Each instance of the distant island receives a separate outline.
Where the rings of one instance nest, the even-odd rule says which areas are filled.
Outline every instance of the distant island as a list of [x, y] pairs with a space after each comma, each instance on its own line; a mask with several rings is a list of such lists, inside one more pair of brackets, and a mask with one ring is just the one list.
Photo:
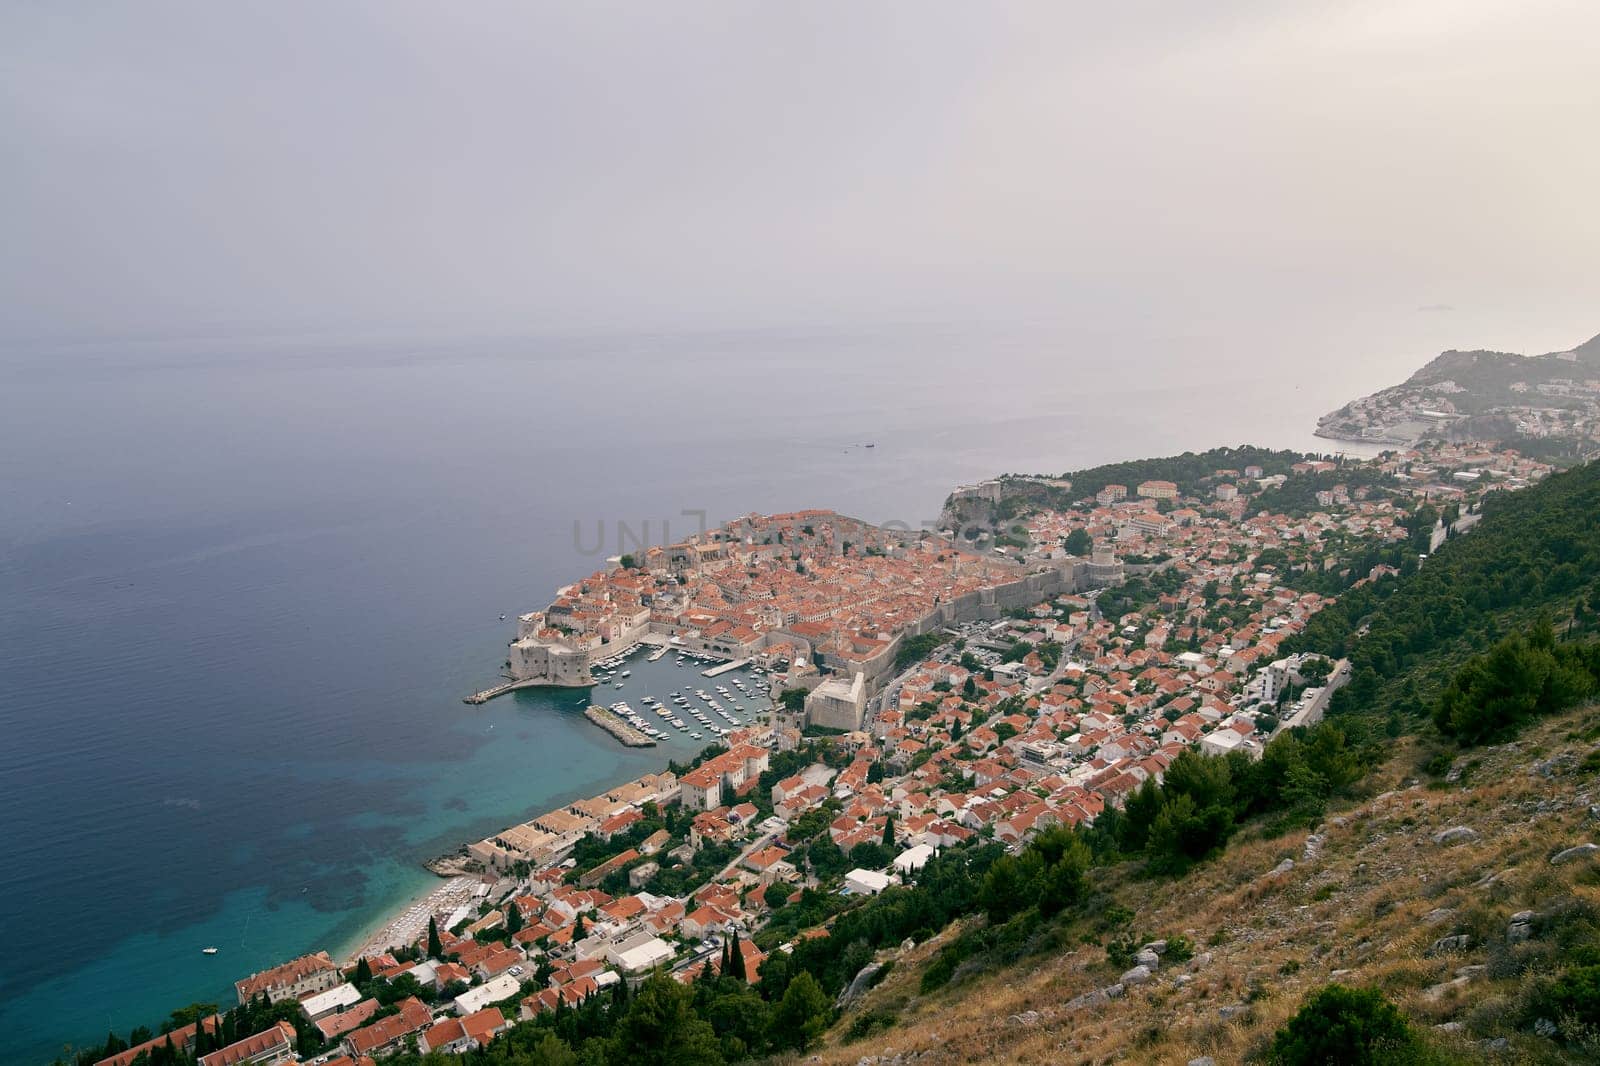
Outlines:
[[1453, 441], [1474, 440], [1499, 441], [1538, 458], [1577, 460], [1600, 448], [1600, 340], [1598, 336], [1571, 350], [1530, 356], [1494, 351], [1445, 351], [1401, 383], [1351, 402], [1318, 420], [1317, 435], [1328, 439], [1409, 445], [1428, 440]]

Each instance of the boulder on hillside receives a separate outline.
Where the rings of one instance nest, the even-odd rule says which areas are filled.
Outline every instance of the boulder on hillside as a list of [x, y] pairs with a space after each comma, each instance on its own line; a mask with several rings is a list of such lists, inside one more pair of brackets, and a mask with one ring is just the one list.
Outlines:
[[1600, 845], [1592, 843], [1585, 843], [1560, 851], [1550, 859], [1551, 865], [1557, 866], [1591, 857], [1600, 852]]
[[1435, 834], [1432, 838], [1435, 845], [1448, 846], [1454, 846], [1459, 844], [1473, 842], [1479, 839], [1479, 832], [1467, 826], [1455, 826]]
[[1143, 965], [1137, 965], [1120, 976], [1119, 983], [1125, 987], [1143, 984], [1148, 982], [1152, 976], [1151, 970]]

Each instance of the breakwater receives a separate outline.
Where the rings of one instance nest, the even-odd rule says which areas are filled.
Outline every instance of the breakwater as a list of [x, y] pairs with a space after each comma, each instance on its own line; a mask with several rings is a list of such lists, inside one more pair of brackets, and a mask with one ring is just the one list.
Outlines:
[[625, 746], [632, 747], [654, 747], [657, 742], [624, 722], [610, 711], [602, 707], [591, 705], [585, 709], [584, 716], [604, 729]]

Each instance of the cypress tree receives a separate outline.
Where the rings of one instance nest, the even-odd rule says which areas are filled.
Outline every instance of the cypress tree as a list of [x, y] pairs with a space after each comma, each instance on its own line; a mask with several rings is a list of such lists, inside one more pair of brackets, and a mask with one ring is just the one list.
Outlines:
[[886, 847], [893, 848], [895, 845], [895, 834], [894, 817], [891, 815], [886, 818], [884, 829], [882, 842]]
[[514, 901], [509, 905], [506, 925], [509, 933], [515, 934], [521, 930], [523, 926], [523, 919], [518, 905]]
[[212, 1050], [209, 1046], [203, 1015], [196, 1018], [195, 1029], [193, 1041], [193, 1057], [197, 1060], [203, 1055]]
[[443, 948], [439, 935], [435, 917], [430, 916], [428, 924], [427, 949], [429, 956], [438, 959], [443, 959]]
[[373, 976], [367, 958], [363, 955], [359, 960], [354, 973], [353, 983], [359, 988], [371, 982]]
[[735, 930], [731, 943], [729, 954], [729, 965], [725, 971], [742, 982], [747, 982], [744, 954], [741, 948], [739, 934]]
[[577, 917], [575, 923], [573, 937], [573, 942], [581, 941], [587, 937], [587, 930], [581, 912]]

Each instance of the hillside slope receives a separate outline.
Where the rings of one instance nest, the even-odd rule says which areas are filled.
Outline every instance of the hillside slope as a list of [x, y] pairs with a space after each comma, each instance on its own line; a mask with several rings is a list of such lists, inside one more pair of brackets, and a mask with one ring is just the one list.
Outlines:
[[[1416, 763], [1430, 748], [1410, 738], [1366, 785], [1373, 797], [1338, 808], [1315, 833], [1242, 837], [1219, 859], [1175, 882], [1139, 879], [1130, 867], [1106, 871], [1104, 908], [1071, 928], [1072, 934], [1106, 939], [1104, 916], [1119, 907], [1133, 915], [1121, 927], [1138, 931], [1138, 940], [1184, 935], [1198, 952], [1188, 963], [1164, 963], [1148, 981], [1105, 999], [1125, 969], [1099, 943], [1046, 951], [1022, 964], [919, 996], [919, 970], [955, 930], [905, 954], [891, 976], [840, 1024], [822, 1062], [1090, 1062], [1186, 1063], [1207, 1054], [1219, 1063], [1244, 1061], [1264, 1052], [1272, 1035], [1309, 993], [1330, 981], [1379, 987], [1425, 1032], [1445, 1061], [1592, 1062], [1600, 1050], [1592, 1033], [1563, 1045], [1531, 1031], [1542, 1019], [1526, 1015], [1568, 946], [1594, 935], [1600, 916], [1600, 867], [1591, 856], [1552, 864], [1564, 849], [1600, 840], [1600, 760], [1595, 757], [1600, 713], [1592, 707], [1545, 722], [1516, 741], [1457, 760], [1455, 782], [1419, 783]], [[895, 1027], [853, 1042], [847, 1039], [857, 1017], [896, 1018]], [[1504, 1040], [1504, 1054], [1479, 1045]]]

